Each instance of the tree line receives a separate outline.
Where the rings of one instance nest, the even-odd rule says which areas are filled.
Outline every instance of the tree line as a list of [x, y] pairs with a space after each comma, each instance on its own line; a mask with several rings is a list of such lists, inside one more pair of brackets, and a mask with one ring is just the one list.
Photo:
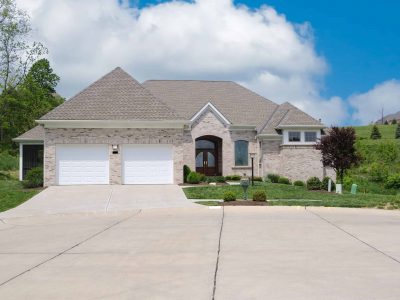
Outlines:
[[48, 53], [47, 48], [39, 42], [31, 41], [31, 29], [30, 19], [26, 12], [18, 8], [14, 0], [0, 0], [0, 150], [10, 150], [15, 149], [16, 145], [12, 143], [12, 139], [35, 126], [35, 120], [39, 118], [44, 114], [60, 104], [65, 100], [58, 95], [55, 89], [60, 79], [54, 72], [50, 65], [49, 61], [45, 58]]

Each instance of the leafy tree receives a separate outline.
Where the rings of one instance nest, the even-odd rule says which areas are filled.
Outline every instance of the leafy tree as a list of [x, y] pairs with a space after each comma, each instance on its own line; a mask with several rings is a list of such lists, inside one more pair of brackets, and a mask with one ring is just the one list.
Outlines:
[[377, 126], [375, 124], [372, 128], [370, 138], [375, 140], [376, 139], [381, 139], [381, 134]]
[[33, 64], [23, 81], [15, 88], [3, 92], [0, 98], [5, 109], [2, 113], [2, 119], [3, 139], [2, 141], [3, 147], [11, 144], [11, 139], [35, 126], [35, 120], [39, 118], [46, 113], [63, 102], [61, 97], [54, 93], [55, 88], [59, 80], [59, 78], [53, 71], [49, 63], [46, 59], [42, 59]]
[[393, 125], [397, 124], [397, 120], [395, 119], [394, 118], [391, 122], [392, 126]]
[[4, 91], [19, 84], [22, 81], [30, 67], [38, 58], [44, 54], [47, 54], [47, 49], [40, 43], [36, 42], [28, 43], [31, 30], [29, 18], [25, 11], [18, 9], [14, 0], [0, 0], [0, 88]]
[[397, 126], [395, 134], [395, 139], [400, 139], [400, 124], [397, 124]]
[[356, 136], [354, 128], [350, 127], [341, 128], [337, 127], [331, 127], [329, 130], [327, 135], [323, 136], [316, 146], [316, 149], [320, 150], [322, 155], [322, 162], [324, 167], [330, 167], [334, 169], [339, 179], [340, 183], [343, 183], [344, 173], [350, 168], [359, 164], [361, 158], [357, 152], [355, 146]]

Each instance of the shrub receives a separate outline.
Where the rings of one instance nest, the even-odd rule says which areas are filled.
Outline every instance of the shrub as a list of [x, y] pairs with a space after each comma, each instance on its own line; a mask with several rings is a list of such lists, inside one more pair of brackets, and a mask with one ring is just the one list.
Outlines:
[[240, 175], [229, 175], [225, 176], [225, 179], [228, 181], [238, 181], [242, 178], [241, 177]]
[[228, 202], [231, 201], [235, 201], [236, 199], [236, 194], [234, 192], [230, 191], [226, 191], [223, 195], [223, 200]]
[[400, 189], [400, 173], [396, 173], [398, 174], [395, 174], [388, 176], [387, 181], [386, 179], [385, 187], [389, 189]]
[[375, 140], [376, 139], [381, 139], [381, 135], [379, 130], [377, 126], [375, 124], [372, 128], [370, 138]]
[[296, 180], [293, 184], [295, 186], [299, 186], [304, 187], [305, 185], [305, 183], [304, 182], [300, 180]]
[[278, 183], [283, 184], [290, 184], [290, 180], [286, 177], [280, 177], [278, 181]]
[[387, 178], [389, 173], [388, 169], [385, 165], [378, 163], [372, 163], [370, 166], [369, 174], [372, 181], [378, 182], [382, 182], [386, 181]]
[[317, 177], [312, 177], [307, 180], [307, 189], [310, 190], [320, 190], [321, 188], [321, 182], [319, 178]]
[[19, 165], [18, 158], [11, 155], [7, 152], [5, 151], [0, 153], [0, 170], [6, 171], [13, 170], [17, 170]]
[[191, 184], [198, 184], [201, 180], [201, 174], [192, 171], [192, 173], [191, 171], [187, 177], [187, 182]]
[[354, 179], [350, 176], [345, 176], [343, 182], [343, 188], [346, 189], [350, 190], [352, 183], [353, 185]]
[[392, 119], [391, 124], [393, 125], [397, 124], [397, 120], [396, 119]]
[[324, 190], [328, 191], [329, 184], [329, 180], [331, 180], [331, 191], [334, 191], [335, 190], [335, 186], [336, 186], [334, 182], [330, 177], [326, 176], [327, 177], [324, 177], [321, 183], [321, 188]]
[[398, 124], [397, 125], [397, 126], [395, 134], [395, 139], [400, 139], [400, 123]]
[[205, 181], [209, 183], [213, 182], [224, 183], [225, 181], [225, 177], [221, 176], [209, 176], [205, 178]]
[[277, 174], [271, 174], [273, 173], [269, 174], [268, 173], [267, 178], [268, 178], [270, 182], [274, 183], [278, 183], [280, 176]]
[[262, 182], [262, 180], [263, 182], [262, 177], [256, 176], [254, 176], [253, 180], [256, 182]]
[[261, 191], [254, 191], [253, 196], [253, 201], [266, 201], [266, 194], [265, 192], [260, 190]]
[[183, 166], [184, 182], [187, 182], [187, 178], [191, 171], [191, 169], [186, 165]]
[[23, 182], [24, 187], [28, 188], [41, 187], [43, 186], [43, 168], [41, 167], [35, 167], [37, 168], [32, 168], [32, 169], [28, 171]]

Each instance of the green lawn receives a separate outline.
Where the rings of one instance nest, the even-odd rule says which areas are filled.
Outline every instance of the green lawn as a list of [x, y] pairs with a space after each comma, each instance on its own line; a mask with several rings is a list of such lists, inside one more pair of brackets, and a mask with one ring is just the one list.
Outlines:
[[[297, 187], [289, 185], [266, 183], [256, 183], [256, 187], [250, 187], [248, 192], [250, 200], [254, 190], [264, 190], [267, 195], [267, 200], [276, 199], [280, 201], [270, 201], [271, 205], [295, 205], [320, 206], [343, 207], [359, 207], [400, 208], [400, 195], [391, 195], [365, 194], [361, 193], [354, 195], [347, 193], [340, 195], [333, 193], [314, 191], [309, 191], [303, 187]], [[238, 199], [243, 199], [243, 189], [239, 186], [230, 186], [221, 186], [191, 187], [183, 189], [186, 195], [190, 199], [222, 199], [225, 192], [230, 191], [235, 193]], [[309, 201], [311, 200], [321, 200], [319, 201]]]
[[[394, 139], [395, 135], [395, 131], [397, 127], [397, 125], [377, 125], [380, 132], [382, 136], [382, 139]], [[369, 139], [373, 125], [369, 125], [365, 126], [353, 126], [356, 131], [357, 137], [363, 139]]]
[[17, 206], [26, 201], [35, 195], [40, 192], [40, 189], [24, 189], [21, 183], [16, 180], [13, 179], [9, 180], [0, 180], [0, 212], [13, 208]]

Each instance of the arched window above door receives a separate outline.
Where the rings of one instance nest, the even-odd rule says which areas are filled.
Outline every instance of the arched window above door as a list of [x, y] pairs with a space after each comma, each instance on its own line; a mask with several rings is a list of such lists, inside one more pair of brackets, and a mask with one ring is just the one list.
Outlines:
[[204, 139], [202, 140], [197, 140], [196, 143], [196, 149], [215, 149], [215, 143], [211, 141]]

